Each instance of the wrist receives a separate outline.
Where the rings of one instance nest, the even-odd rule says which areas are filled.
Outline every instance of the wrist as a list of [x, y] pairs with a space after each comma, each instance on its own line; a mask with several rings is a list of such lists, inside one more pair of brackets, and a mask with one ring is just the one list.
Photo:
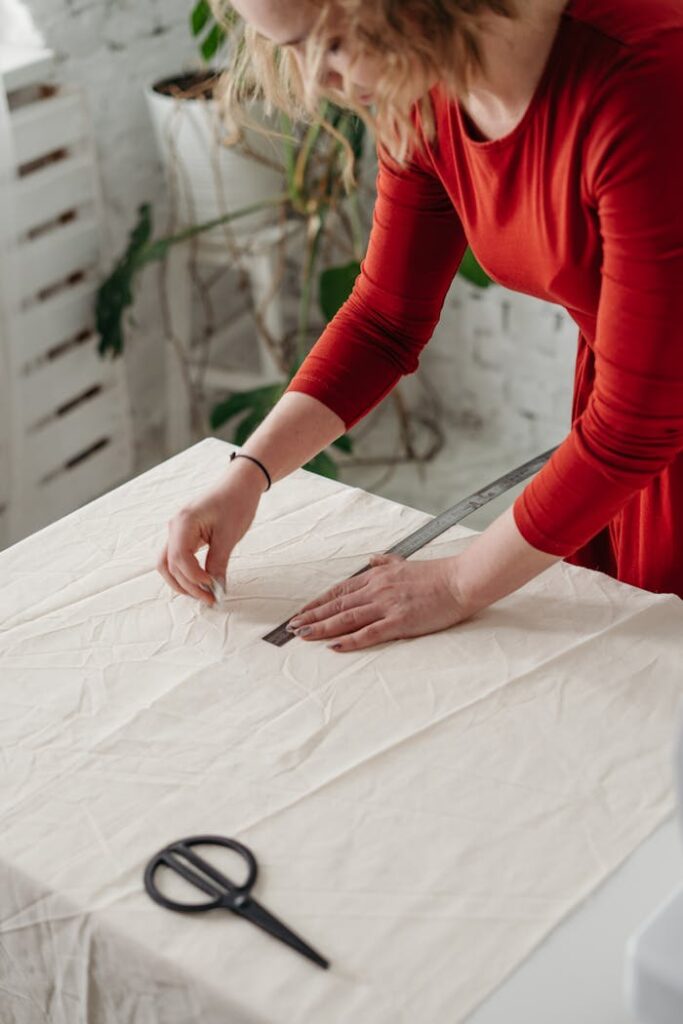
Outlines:
[[266, 490], [270, 489], [272, 485], [272, 479], [268, 470], [262, 461], [255, 456], [249, 453], [233, 451], [230, 455], [229, 459], [231, 463], [238, 458], [244, 459], [256, 466], [260, 471], [262, 473], [267, 485]]
[[238, 483], [240, 488], [255, 492], [260, 497], [268, 488], [268, 482], [263, 471], [257, 464], [246, 458], [236, 458], [230, 461], [220, 486], [231, 487]]
[[468, 578], [463, 565], [462, 554], [444, 558], [446, 584], [460, 613], [460, 620], [464, 621], [470, 618], [483, 608], [489, 603], [481, 592], [472, 586], [472, 580]]
[[452, 559], [449, 576], [452, 581], [451, 586], [456, 588], [468, 617], [515, 591], [558, 561], [562, 557], [535, 549], [523, 538], [516, 524], [511, 506], [481, 533], [474, 537], [463, 551]]

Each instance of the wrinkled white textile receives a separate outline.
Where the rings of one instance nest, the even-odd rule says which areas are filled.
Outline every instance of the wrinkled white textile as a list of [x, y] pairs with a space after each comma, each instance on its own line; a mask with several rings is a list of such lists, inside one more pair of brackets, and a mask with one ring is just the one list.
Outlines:
[[[274, 486], [262, 500], [255, 523], [231, 558], [228, 598], [214, 609], [171, 591], [154, 568], [172, 513], [222, 475], [231, 446], [210, 438], [0, 554], [0, 885], [0, 1021], [4, 1024], [401, 1024], [459, 1022], [671, 812], [671, 751], [675, 714], [683, 686], [680, 669], [683, 601], [622, 585], [598, 573], [558, 563], [523, 589], [450, 631], [343, 655], [297, 638], [280, 650], [260, 638], [304, 603], [429, 518], [426, 514], [301, 471]], [[327, 973], [230, 912], [180, 916], [157, 906], [145, 894], [141, 877], [148, 858], [167, 842], [199, 832], [235, 836], [253, 849], [261, 869], [254, 896], [333, 962]], [[458, 526], [413, 557], [424, 559], [458, 553], [473, 532]]]

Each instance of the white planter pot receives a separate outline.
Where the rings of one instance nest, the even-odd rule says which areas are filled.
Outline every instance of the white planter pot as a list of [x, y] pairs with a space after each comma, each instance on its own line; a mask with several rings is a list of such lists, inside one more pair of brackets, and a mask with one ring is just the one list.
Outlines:
[[[220, 141], [227, 133], [221, 122], [216, 101], [210, 98], [179, 99], [162, 90], [172, 82], [185, 91], [198, 80], [191, 73], [159, 81], [145, 89], [145, 96], [167, 184], [175, 200], [180, 227], [201, 223], [269, 198], [285, 190], [284, 173], [243, 154], [238, 146], [229, 146]], [[238, 236], [276, 222], [277, 206], [230, 221], [231, 230]], [[271, 140], [248, 130], [243, 137], [250, 148], [274, 162], [282, 162], [279, 140]], [[221, 244], [226, 239], [223, 227], [219, 226], [199, 236], [202, 241]], [[261, 105], [255, 103], [249, 112], [251, 119], [264, 123]]]

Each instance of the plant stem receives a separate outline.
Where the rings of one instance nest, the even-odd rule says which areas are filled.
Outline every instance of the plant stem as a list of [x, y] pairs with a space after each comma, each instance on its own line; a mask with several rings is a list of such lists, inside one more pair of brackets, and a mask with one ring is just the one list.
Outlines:
[[284, 137], [282, 141], [284, 150], [286, 178], [288, 187], [290, 200], [295, 209], [299, 210], [301, 197], [297, 194], [295, 179], [295, 151], [293, 142], [294, 134], [292, 123], [289, 117], [285, 114], [281, 113], [280, 118], [280, 122]]
[[[294, 174], [294, 182], [296, 193], [300, 200], [305, 200], [305, 191], [306, 171], [311, 152], [320, 133], [321, 127], [320, 122], [318, 120], [309, 126], [299, 152], [296, 162]], [[303, 212], [308, 212], [304, 206]]]
[[308, 224], [306, 257], [304, 262], [302, 292], [300, 303], [299, 324], [297, 342], [297, 364], [300, 365], [304, 357], [310, 314], [310, 309], [313, 277], [327, 210], [323, 205], [316, 213], [309, 217]]
[[289, 193], [282, 193], [201, 224], [191, 226], [177, 234], [158, 239], [143, 248], [138, 255], [139, 264], [150, 262], [163, 256], [167, 248], [171, 245], [179, 243], [219, 225], [272, 206], [276, 206], [289, 201]]

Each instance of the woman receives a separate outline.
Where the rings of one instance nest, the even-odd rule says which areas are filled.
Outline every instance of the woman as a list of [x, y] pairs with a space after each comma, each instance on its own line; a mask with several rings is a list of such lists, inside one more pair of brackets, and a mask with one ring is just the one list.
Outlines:
[[[509, 0], [319, 0], [237, 0], [254, 66], [272, 96], [299, 95], [310, 108], [322, 92], [349, 105], [372, 104], [378, 140], [378, 192], [369, 247], [352, 295], [325, 330], [278, 404], [242, 449], [247, 456], [230, 462], [221, 484], [172, 518], [158, 568], [173, 589], [212, 603], [205, 587], [224, 574], [230, 552], [251, 524], [262, 490], [300, 466], [366, 414], [418, 362], [418, 354], [431, 335], [468, 240], [485, 268], [498, 283], [564, 305], [579, 327], [571, 433], [511, 507], [455, 557], [415, 562], [375, 555], [373, 569], [326, 592], [293, 619], [299, 635], [347, 651], [448, 628], [520, 587], [559, 559], [599, 570], [643, 589], [683, 594], [683, 546], [675, 530], [683, 521], [683, 154], [679, 131], [683, 102], [683, 10], [678, 0], [519, 0], [515, 12]], [[210, 544], [204, 571], [193, 554], [204, 543]], [[280, 57], [277, 79], [271, 57], [274, 44]]]

